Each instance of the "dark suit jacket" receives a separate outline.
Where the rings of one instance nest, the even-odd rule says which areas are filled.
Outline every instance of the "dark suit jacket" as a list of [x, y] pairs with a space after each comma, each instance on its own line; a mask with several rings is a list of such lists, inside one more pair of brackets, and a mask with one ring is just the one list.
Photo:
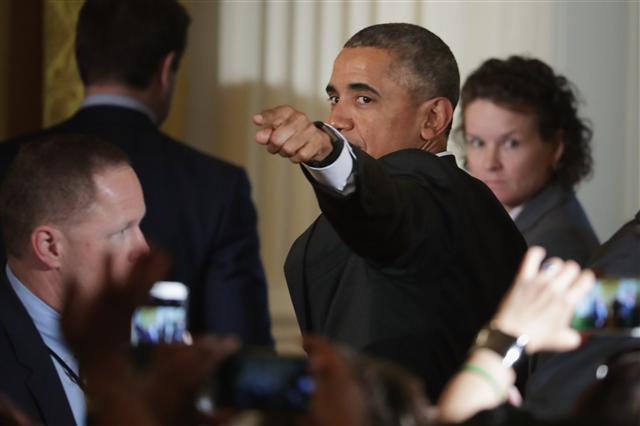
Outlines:
[[383, 358], [395, 361], [423, 377], [430, 395], [435, 400], [449, 377], [457, 370], [478, 330], [490, 319], [500, 299], [511, 283], [526, 247], [525, 242], [508, 215], [486, 186], [457, 167], [453, 156], [441, 158], [419, 150], [404, 150], [390, 154], [377, 161], [356, 149], [355, 192], [345, 197], [310, 178], [323, 213], [295, 242], [290, 251], [285, 266], [286, 277], [298, 321], [303, 332], [318, 333]]
[[515, 220], [516, 225], [523, 235], [529, 245], [539, 245], [546, 249], [548, 258], [555, 256], [565, 259], [572, 259], [578, 262], [581, 266], [585, 266], [599, 244], [597, 237], [580, 203], [572, 190], [565, 189], [558, 185], [551, 184], [546, 187], [526, 204]]
[[45, 345], [31, 318], [11, 287], [3, 270], [0, 279], [0, 393], [5, 395], [22, 411], [35, 421], [46, 425], [75, 425], [75, 421], [62, 384]]
[[640, 277], [640, 211], [637, 211], [635, 218], [625, 224], [606, 242], [599, 247], [590, 262], [590, 267], [603, 276], [622, 277]]
[[[590, 338], [585, 345], [571, 352], [542, 355], [538, 361], [540, 365], [527, 384], [525, 407], [541, 416], [548, 417], [555, 417], [569, 414], [581, 393], [596, 381], [595, 370], [612, 355], [629, 350], [640, 350], [640, 339], [626, 336], [596, 336]], [[640, 211], [635, 218], [628, 222], [597, 250], [588, 266], [600, 274], [613, 277], [640, 277]]]
[[53, 133], [83, 133], [103, 138], [117, 145], [128, 154], [144, 190], [147, 212], [141, 227], [148, 240], [168, 252], [173, 257], [173, 267], [169, 279], [181, 281], [190, 286], [190, 328], [195, 332], [203, 331], [236, 334], [250, 344], [272, 344], [267, 303], [265, 278], [259, 255], [259, 244], [256, 227], [256, 213], [250, 197], [250, 188], [247, 176], [243, 169], [203, 154], [164, 135], [142, 112], [115, 106], [93, 106], [80, 110], [68, 120], [41, 133], [0, 144], [0, 174], [4, 175], [20, 144], [33, 138]]

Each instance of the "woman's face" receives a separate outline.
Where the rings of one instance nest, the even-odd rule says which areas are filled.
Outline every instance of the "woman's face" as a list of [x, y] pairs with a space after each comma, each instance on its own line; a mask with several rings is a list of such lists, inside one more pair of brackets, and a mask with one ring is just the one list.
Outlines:
[[536, 118], [533, 114], [519, 113], [501, 107], [486, 99], [477, 99], [468, 105], [464, 111], [464, 128], [467, 165], [469, 172], [488, 186], [507, 210], [521, 205], [537, 193], [549, 181], [554, 166], [560, 159], [563, 149], [559, 132], [554, 141], [543, 141], [538, 131]]

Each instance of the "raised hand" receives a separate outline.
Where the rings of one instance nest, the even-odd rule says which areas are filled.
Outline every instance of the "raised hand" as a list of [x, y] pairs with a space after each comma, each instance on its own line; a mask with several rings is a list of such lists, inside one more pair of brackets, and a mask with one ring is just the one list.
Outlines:
[[553, 258], [545, 262], [542, 268], [540, 267], [546, 252], [540, 247], [532, 247], [527, 252], [513, 286], [501, 304], [493, 320], [493, 325], [501, 331], [514, 336], [526, 335], [530, 337], [526, 352], [535, 352], [543, 350], [560, 351], [573, 349], [579, 345], [581, 341], [579, 333], [570, 328], [570, 321], [577, 302], [587, 294], [594, 282], [594, 274], [589, 270], [581, 271], [579, 265], [573, 261], [563, 261], [557, 258]]

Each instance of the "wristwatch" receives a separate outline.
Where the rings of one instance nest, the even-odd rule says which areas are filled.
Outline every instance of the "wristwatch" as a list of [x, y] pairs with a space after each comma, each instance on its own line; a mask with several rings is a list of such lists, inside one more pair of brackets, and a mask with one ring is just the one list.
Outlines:
[[503, 332], [493, 325], [488, 325], [479, 332], [475, 340], [474, 349], [483, 348], [489, 349], [502, 357], [502, 365], [508, 368], [513, 367], [522, 356], [529, 339], [528, 335], [514, 336], [510, 335]]
[[315, 121], [314, 124], [317, 128], [325, 133], [329, 136], [333, 148], [330, 154], [326, 158], [321, 161], [309, 160], [304, 163], [310, 166], [318, 168], [320, 167], [324, 167], [331, 164], [336, 161], [340, 154], [343, 146], [346, 140], [334, 127], [326, 123], [319, 121]]

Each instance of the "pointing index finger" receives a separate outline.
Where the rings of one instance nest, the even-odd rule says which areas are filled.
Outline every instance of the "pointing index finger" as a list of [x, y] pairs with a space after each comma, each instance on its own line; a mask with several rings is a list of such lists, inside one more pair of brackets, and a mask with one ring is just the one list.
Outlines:
[[252, 120], [255, 125], [263, 125], [265, 121], [265, 120], [262, 114], [255, 114], [252, 116]]

